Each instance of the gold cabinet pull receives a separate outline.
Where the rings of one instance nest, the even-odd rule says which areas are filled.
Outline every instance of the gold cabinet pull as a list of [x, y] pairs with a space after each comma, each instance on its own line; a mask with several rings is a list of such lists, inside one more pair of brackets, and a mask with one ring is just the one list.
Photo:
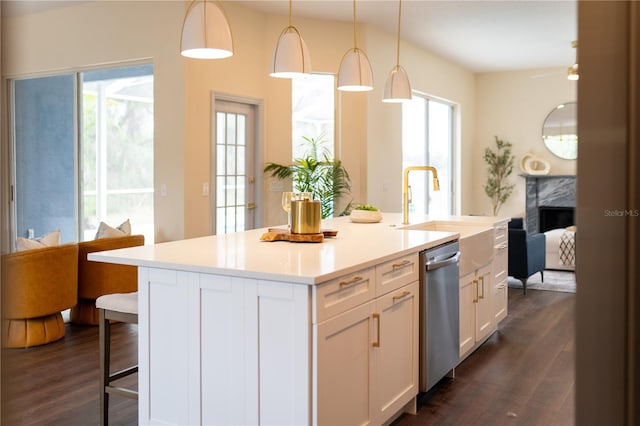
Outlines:
[[394, 295], [392, 298], [393, 301], [396, 301], [405, 297], [411, 294], [411, 292], [409, 291], [404, 291], [400, 294]]
[[252, 210], [256, 208], [256, 207], [255, 203], [248, 203], [247, 208], [247, 209]]
[[392, 264], [392, 269], [395, 269], [403, 267], [412, 263], [410, 260], [404, 260], [400, 262]]
[[478, 280], [476, 279], [474, 279], [472, 284], [475, 284], [475, 288], [476, 292], [475, 299], [474, 298], [473, 303], [478, 303]]
[[380, 347], [380, 314], [376, 313], [375, 313], [371, 315], [373, 319], [377, 320], [377, 334], [376, 341], [372, 343], [372, 346], [375, 347]]
[[345, 281], [341, 281], [339, 284], [340, 287], [348, 286], [354, 284], [363, 280], [364, 279], [360, 276], [355, 276], [355, 277], [349, 280]]
[[485, 295], [484, 286], [484, 278], [482, 275], [480, 278], [479, 276], [479, 281], [483, 282], [482, 283], [482, 293], [479, 297], [479, 299], [484, 299]]

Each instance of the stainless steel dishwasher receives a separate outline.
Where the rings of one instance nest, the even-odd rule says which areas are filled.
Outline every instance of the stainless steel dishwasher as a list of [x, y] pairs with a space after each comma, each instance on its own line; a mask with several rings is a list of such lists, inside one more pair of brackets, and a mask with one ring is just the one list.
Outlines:
[[426, 392], [449, 372], [455, 368], [459, 361], [459, 261], [460, 255], [458, 241], [420, 252], [420, 282], [421, 286], [420, 305], [420, 377], [419, 384], [421, 392]]

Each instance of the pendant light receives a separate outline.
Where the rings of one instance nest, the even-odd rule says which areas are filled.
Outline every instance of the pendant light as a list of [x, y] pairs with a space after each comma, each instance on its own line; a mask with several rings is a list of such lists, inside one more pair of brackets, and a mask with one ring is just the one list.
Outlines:
[[181, 37], [181, 54], [186, 57], [201, 59], [219, 59], [229, 57], [233, 55], [233, 41], [231, 32], [226, 15], [219, 2], [207, 0], [203, 1], [194, 0], [189, 6], [184, 18]]
[[369, 91], [373, 89], [373, 75], [370, 63], [365, 52], [357, 47], [357, 35], [356, 0], [353, 0], [353, 7], [354, 43], [354, 47], [346, 52], [342, 59], [338, 75], [338, 90], [345, 91]]
[[397, 52], [396, 65], [391, 71], [387, 80], [384, 91], [383, 102], [402, 102], [407, 100], [411, 100], [412, 96], [411, 89], [408, 76], [404, 68], [400, 64], [400, 40], [401, 20], [402, 0], [399, 0], [398, 17], [397, 48]]
[[272, 63], [270, 69], [270, 75], [274, 77], [285, 78], [294, 78], [302, 76], [311, 72], [311, 67], [309, 54], [306, 45], [297, 28], [292, 25], [292, 0], [290, 0], [289, 26], [284, 29], [281, 33], [273, 53]]
[[[579, 79], [578, 69], [577, 56], [577, 50], [576, 51], [576, 61], [572, 66], [568, 68], [568, 72], [567, 76], [568, 80], [572, 80], [574, 81]], [[572, 41], [572, 47], [576, 50], [578, 46], [578, 41]]]

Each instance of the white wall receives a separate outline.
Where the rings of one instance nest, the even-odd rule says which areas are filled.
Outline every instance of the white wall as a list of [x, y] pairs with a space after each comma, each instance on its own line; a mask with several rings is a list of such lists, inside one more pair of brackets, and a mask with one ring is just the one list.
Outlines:
[[547, 115], [559, 104], [576, 100], [577, 83], [566, 79], [566, 68], [554, 68], [522, 71], [504, 72], [478, 74], [476, 78], [476, 128], [472, 151], [474, 178], [470, 183], [469, 191], [473, 192], [472, 209], [469, 213], [482, 214], [492, 214], [491, 203], [483, 188], [487, 175], [487, 166], [483, 159], [483, 154], [486, 147], [495, 148], [494, 136], [513, 143], [512, 153], [515, 157], [513, 173], [508, 181], [515, 184], [514, 192], [499, 212], [500, 216], [521, 215], [525, 212], [525, 179], [518, 175], [522, 173], [519, 166], [521, 157], [529, 151], [549, 162], [551, 166], [550, 174], [576, 174], [576, 160], [566, 160], [558, 158], [547, 149], [542, 140], [542, 126]]
[[[182, 238], [184, 234], [184, 184], [183, 163], [184, 149], [183, 86], [184, 80], [183, 63], [179, 54], [179, 37], [184, 11], [184, 3], [171, 1], [98, 1], [94, 2], [83, 2], [34, 14], [11, 17], [4, 16], [2, 20], [2, 78], [30, 76], [59, 72], [65, 72], [126, 61], [139, 60], [152, 61], [154, 68], [155, 90], [154, 182], [156, 194], [154, 206], [155, 210], [156, 242]], [[158, 197], [160, 183], [167, 184], [168, 197]], [[2, 141], [6, 144], [6, 134]]]
[[[268, 77], [269, 61], [280, 31], [287, 25], [287, 16], [274, 16], [252, 11], [235, 2], [224, 2], [233, 32], [236, 52], [232, 58], [216, 61], [196, 61], [179, 56], [179, 38], [186, 2], [175, 1], [80, 2], [28, 16], [2, 17], [3, 78], [25, 76], [140, 59], [153, 61], [155, 77], [155, 206], [156, 238], [158, 242], [205, 235], [210, 232], [210, 199], [201, 195], [202, 184], [210, 179], [210, 101], [212, 92], [231, 94], [261, 100], [264, 108], [260, 165], [270, 162], [287, 163], [291, 157], [291, 94], [290, 81]], [[460, 134], [461, 213], [489, 213], [488, 200], [482, 191], [481, 182], [485, 176], [482, 152], [496, 134], [513, 142], [518, 156], [530, 149], [543, 153], [538, 137], [542, 121], [554, 105], [575, 98], [575, 91], [560, 78], [529, 79], [527, 73], [498, 73], [477, 76], [409, 43], [401, 42], [401, 64], [407, 69], [414, 90], [455, 102], [461, 117]], [[368, 93], [337, 93], [336, 151], [352, 177], [352, 201], [372, 203], [387, 211], [401, 211], [401, 106], [380, 102], [388, 73], [395, 63], [396, 34], [385, 33], [371, 26], [359, 25], [359, 46], [368, 53], [374, 72], [375, 90]], [[296, 18], [296, 23], [309, 47], [314, 72], [337, 73], [342, 56], [353, 42], [351, 23]], [[265, 178], [262, 201], [264, 226], [284, 223], [285, 217], [280, 205], [280, 194], [268, 192], [268, 182]], [[516, 194], [503, 212], [523, 211]], [[160, 197], [160, 184], [167, 184], [168, 196]]]
[[[396, 40], [394, 35], [382, 32], [374, 28], [368, 27], [366, 33], [366, 41], [377, 85], [368, 100], [367, 139], [367, 200], [363, 200], [375, 205], [385, 211], [401, 212], [402, 208], [402, 130], [401, 104], [381, 103], [385, 82], [396, 61]], [[413, 90], [444, 99], [456, 103], [461, 119], [459, 136], [461, 153], [461, 163], [458, 170], [462, 175], [461, 211], [465, 212], [471, 209], [472, 195], [468, 188], [472, 178], [470, 153], [474, 139], [475, 115], [475, 76], [470, 71], [446, 61], [409, 43], [401, 42], [400, 64], [406, 69]]]

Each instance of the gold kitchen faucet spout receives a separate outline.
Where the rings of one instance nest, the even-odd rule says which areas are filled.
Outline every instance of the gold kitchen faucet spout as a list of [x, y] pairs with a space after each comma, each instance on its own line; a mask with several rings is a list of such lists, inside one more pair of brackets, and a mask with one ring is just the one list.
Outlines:
[[403, 176], [403, 224], [409, 224], [409, 206], [410, 202], [409, 195], [409, 186], [408, 179], [410, 171], [431, 171], [433, 176], [433, 186], [435, 191], [440, 191], [439, 182], [436, 168], [431, 166], [409, 166], [404, 169]]

